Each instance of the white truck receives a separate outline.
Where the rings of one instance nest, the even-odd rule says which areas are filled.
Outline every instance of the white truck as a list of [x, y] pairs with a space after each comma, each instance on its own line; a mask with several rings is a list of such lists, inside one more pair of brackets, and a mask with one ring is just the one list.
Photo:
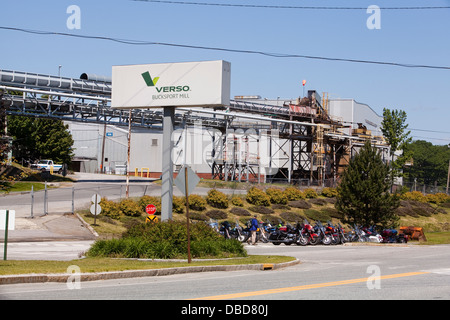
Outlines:
[[35, 170], [39, 170], [39, 171], [43, 172], [47, 171], [55, 173], [55, 172], [60, 173], [62, 172], [62, 165], [60, 164], [56, 164], [51, 160], [40, 160], [38, 163], [34, 164], [31, 165], [31, 168]]

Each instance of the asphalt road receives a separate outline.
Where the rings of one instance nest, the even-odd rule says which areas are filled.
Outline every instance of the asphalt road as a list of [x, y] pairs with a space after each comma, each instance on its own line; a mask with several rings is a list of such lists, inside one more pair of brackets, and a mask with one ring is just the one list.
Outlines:
[[259, 304], [263, 301], [318, 300], [450, 300], [450, 245], [430, 246], [409, 245], [405, 246], [309, 246], [305, 247], [264, 244], [256, 246], [247, 247], [250, 254], [282, 254], [298, 257], [303, 263], [285, 269], [268, 271], [245, 271], [194, 273], [168, 276], [96, 281], [79, 283], [79, 289], [70, 289], [66, 283], [58, 283], [4, 285], [0, 286], [0, 299], [20, 299], [33, 300], [37, 299], [84, 300], [98, 299], [103, 300], [170, 300], [199, 299], [203, 301], [210, 299], [225, 300], [255, 300]]

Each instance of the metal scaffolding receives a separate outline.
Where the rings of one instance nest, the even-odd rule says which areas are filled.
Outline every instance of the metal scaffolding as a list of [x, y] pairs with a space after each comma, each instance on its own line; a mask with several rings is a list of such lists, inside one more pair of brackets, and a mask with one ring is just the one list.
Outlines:
[[[342, 129], [347, 127], [340, 121], [332, 120], [328, 112], [328, 95], [321, 96], [315, 91], [308, 91], [308, 96], [291, 103], [281, 106], [237, 100], [231, 101], [229, 106], [219, 109], [177, 108], [174, 116], [176, 126], [182, 129], [200, 122], [206, 130], [213, 128], [215, 133], [210, 134], [212, 145], [207, 161], [211, 169], [211, 178], [233, 181], [249, 181], [256, 182], [282, 180], [293, 183], [324, 186], [335, 183], [355, 152], [362, 146], [365, 140], [370, 139], [375, 146], [380, 149], [384, 157], [388, 159], [389, 148], [382, 138], [356, 132], [351, 135], [343, 133]], [[129, 111], [114, 109], [110, 107], [112, 84], [105, 79], [97, 78], [105, 81], [89, 80], [89, 76], [75, 79], [13, 71], [0, 70], [0, 90], [3, 104], [7, 109], [7, 114], [11, 115], [125, 126], [129, 126]], [[162, 109], [133, 109], [131, 113], [131, 126], [138, 127], [162, 129], [164, 115]]]

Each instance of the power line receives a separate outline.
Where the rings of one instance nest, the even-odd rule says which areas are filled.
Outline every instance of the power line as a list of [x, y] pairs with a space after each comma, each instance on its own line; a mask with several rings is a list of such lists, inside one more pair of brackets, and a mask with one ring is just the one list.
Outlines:
[[[182, 5], [205, 6], [228, 7], [251, 8], [276, 9], [291, 9], [314, 10], [367, 10], [367, 7], [343, 7], [321, 6], [294, 6], [272, 5], [239, 4], [219, 3], [194, 2], [180, 1], [147, 0], [132, 0], [130, 1], [141, 2], [168, 4]], [[450, 9], [450, 6], [413, 6], [409, 7], [380, 7], [381, 10], [429, 10]]]
[[357, 59], [316, 56], [297, 54], [274, 53], [252, 50], [247, 50], [226, 48], [201, 46], [182, 44], [136, 40], [124, 39], [100, 36], [83, 35], [48, 31], [34, 30], [12, 27], [0, 26], [0, 30], [17, 31], [31, 34], [60, 36], [86, 39], [110, 41], [123, 44], [145, 46], [153, 45], [154, 46], [163, 46], [183, 48], [227, 52], [231, 53], [254, 54], [278, 58], [297, 58], [330, 61], [344, 62], [391, 66], [410, 68], [441, 69], [439, 70], [450, 70], [449, 66], [424, 65], [418, 64], [413, 64], [379, 61]]

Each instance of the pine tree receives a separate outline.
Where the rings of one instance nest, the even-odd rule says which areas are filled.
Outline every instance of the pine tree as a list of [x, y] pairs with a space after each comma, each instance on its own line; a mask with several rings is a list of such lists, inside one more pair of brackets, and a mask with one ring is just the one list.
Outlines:
[[367, 141], [359, 153], [351, 160], [349, 165], [343, 175], [340, 183], [337, 189], [338, 191], [337, 201], [335, 205], [336, 209], [344, 215], [348, 223], [366, 226], [376, 225], [382, 228], [392, 228], [397, 226], [398, 217], [395, 213], [395, 209], [399, 206], [399, 199], [396, 194], [392, 195], [389, 192], [391, 186], [390, 169], [388, 165], [383, 163], [382, 159], [376, 148], [371, 146], [370, 141]]

